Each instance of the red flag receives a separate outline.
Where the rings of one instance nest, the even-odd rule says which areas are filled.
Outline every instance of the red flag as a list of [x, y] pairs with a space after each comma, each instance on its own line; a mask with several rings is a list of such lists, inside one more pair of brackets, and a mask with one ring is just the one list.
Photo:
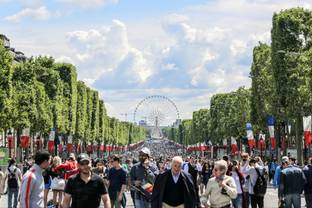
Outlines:
[[264, 150], [265, 148], [265, 135], [263, 134], [259, 134], [258, 147], [259, 150]]
[[232, 154], [236, 154], [237, 152], [237, 145], [236, 138], [235, 137], [231, 137], [231, 150]]
[[8, 147], [9, 149], [13, 149], [14, 147], [14, 137], [12, 135], [8, 135], [7, 138], [8, 143]]
[[256, 143], [254, 137], [252, 129], [252, 125], [249, 123], [246, 124], [247, 132], [248, 144], [250, 148], [254, 148], [256, 147]]
[[63, 153], [63, 146], [64, 145], [60, 144], [59, 143], [58, 148], [59, 153]]
[[103, 152], [104, 152], [104, 144], [102, 142], [100, 146], [100, 151]]
[[48, 142], [48, 150], [50, 153], [54, 151], [55, 145], [54, 146], [54, 141], [50, 140]]
[[92, 144], [89, 142], [88, 141], [87, 147], [87, 151], [88, 153], [92, 153], [93, 147], [92, 149]]
[[67, 147], [67, 150], [70, 154], [72, 152], [73, 148], [73, 144], [68, 143], [66, 147]]
[[29, 140], [29, 136], [21, 136], [20, 139], [20, 144], [21, 148], [25, 149], [29, 147], [30, 143]]
[[308, 147], [310, 146], [312, 140], [311, 135], [311, 121], [312, 119], [311, 114], [310, 116], [304, 117], [303, 118], [303, 124], [304, 132], [305, 146]]

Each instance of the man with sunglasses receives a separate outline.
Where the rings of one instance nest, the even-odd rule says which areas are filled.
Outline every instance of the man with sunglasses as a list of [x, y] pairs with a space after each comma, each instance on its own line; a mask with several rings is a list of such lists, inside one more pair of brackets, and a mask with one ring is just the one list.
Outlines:
[[[101, 197], [105, 208], [110, 208], [111, 206], [110, 201], [107, 190], [104, 184], [103, 178], [91, 172], [91, 160], [87, 154], [83, 153], [77, 157], [79, 172], [77, 175], [70, 177], [66, 185], [65, 190], [65, 195], [63, 203], [63, 208], [100, 208]], [[70, 206], [70, 201], [72, 202]]]

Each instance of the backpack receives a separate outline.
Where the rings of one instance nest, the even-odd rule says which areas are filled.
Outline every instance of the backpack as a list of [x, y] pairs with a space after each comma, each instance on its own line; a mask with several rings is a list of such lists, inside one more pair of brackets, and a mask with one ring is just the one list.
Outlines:
[[254, 190], [254, 194], [257, 196], [264, 196], [266, 192], [267, 188], [267, 182], [264, 176], [264, 174], [261, 175], [258, 169], [259, 168], [255, 168], [256, 171], [258, 176], [255, 184], [253, 190]]
[[16, 167], [12, 173], [11, 171], [8, 167], [9, 176], [8, 174], [8, 188], [18, 188], [18, 182], [16, 176], [16, 172], [17, 168]]

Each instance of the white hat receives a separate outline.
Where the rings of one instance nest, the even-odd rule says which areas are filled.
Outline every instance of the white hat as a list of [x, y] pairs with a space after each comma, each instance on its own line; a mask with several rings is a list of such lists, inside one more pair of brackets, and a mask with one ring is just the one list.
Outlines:
[[283, 156], [282, 158], [282, 162], [285, 162], [283, 163], [287, 162], [288, 163], [289, 162], [289, 158], [287, 156]]
[[151, 153], [150, 151], [151, 150], [146, 147], [145, 147], [141, 149], [140, 152], [144, 152], [143, 153], [148, 155], [149, 157]]

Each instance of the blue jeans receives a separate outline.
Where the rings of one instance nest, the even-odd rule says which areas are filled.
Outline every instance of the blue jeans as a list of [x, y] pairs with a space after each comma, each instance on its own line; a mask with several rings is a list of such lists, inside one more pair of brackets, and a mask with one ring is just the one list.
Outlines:
[[137, 199], [135, 199], [135, 208], [150, 208], [151, 206], [151, 204], [150, 203], [143, 200]]
[[[13, 208], [17, 208], [18, 196], [19, 188], [8, 188], [8, 208]], [[13, 207], [12, 206], [12, 197], [14, 197], [14, 200]]]
[[236, 198], [232, 200], [232, 205], [233, 203], [234, 208], [242, 208], [242, 194], [238, 194]]
[[301, 208], [301, 199], [300, 194], [288, 194], [286, 195], [285, 196], [285, 208], [292, 208], [292, 205], [295, 208]]

